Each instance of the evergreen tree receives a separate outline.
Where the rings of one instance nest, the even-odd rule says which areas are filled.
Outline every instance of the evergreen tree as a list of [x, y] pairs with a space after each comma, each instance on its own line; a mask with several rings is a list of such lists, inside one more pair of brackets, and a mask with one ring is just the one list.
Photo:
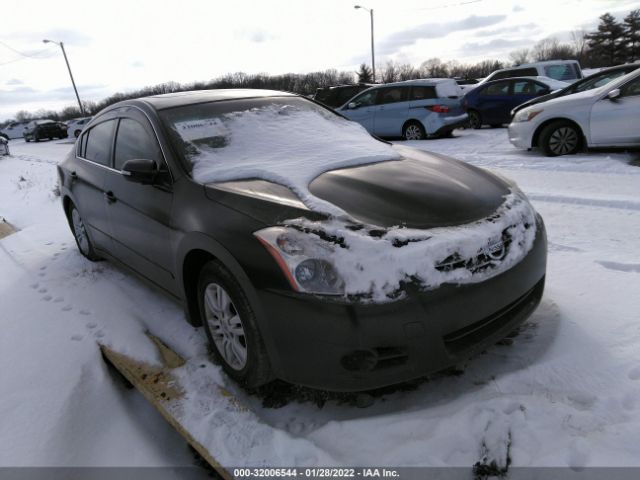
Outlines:
[[599, 17], [600, 21], [596, 32], [589, 33], [586, 37], [590, 43], [588, 43], [596, 62], [600, 63], [600, 66], [612, 66], [624, 60], [624, 46], [622, 43], [625, 31], [623, 25], [617, 22], [615, 18], [611, 14], [607, 13]]
[[637, 9], [630, 12], [624, 19], [623, 25], [624, 31], [624, 44], [626, 55], [626, 60], [632, 62], [640, 59], [640, 9]]
[[372, 83], [373, 79], [372, 75], [372, 71], [370, 67], [368, 67], [365, 63], [361, 64], [358, 72], [356, 72], [358, 78], [358, 82], [361, 83]]

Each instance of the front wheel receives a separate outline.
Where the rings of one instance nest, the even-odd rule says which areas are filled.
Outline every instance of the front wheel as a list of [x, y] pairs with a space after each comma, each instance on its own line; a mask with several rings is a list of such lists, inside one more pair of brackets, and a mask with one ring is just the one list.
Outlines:
[[575, 125], [566, 121], [556, 121], [546, 126], [541, 132], [540, 137], [539, 145], [547, 156], [559, 156], [569, 154], [575, 154], [581, 146], [581, 133]]
[[413, 121], [406, 124], [403, 129], [403, 138], [406, 140], [422, 140], [426, 138], [426, 133], [423, 126], [419, 122]]
[[245, 387], [254, 388], [262, 385], [271, 380], [270, 365], [264, 344], [258, 328], [256, 316], [242, 288], [230, 272], [216, 261], [210, 261], [205, 265], [200, 274], [198, 284], [198, 300], [201, 319], [215, 360], [220, 364], [227, 374]]
[[69, 218], [71, 229], [81, 254], [91, 261], [98, 261], [100, 258], [95, 251], [92, 242], [88, 235], [86, 227], [80, 214], [76, 207], [72, 204], [69, 209]]

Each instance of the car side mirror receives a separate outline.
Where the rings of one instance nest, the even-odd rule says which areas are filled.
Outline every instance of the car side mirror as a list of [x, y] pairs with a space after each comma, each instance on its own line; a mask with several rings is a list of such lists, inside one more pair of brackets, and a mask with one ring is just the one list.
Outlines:
[[620, 89], [616, 88], [608, 93], [607, 96], [608, 99], [613, 101], [620, 97], [621, 93]]
[[133, 159], [125, 162], [121, 171], [122, 175], [128, 180], [134, 182], [148, 185], [153, 184], [156, 178], [158, 171], [156, 164], [153, 160], [145, 159]]
[[355, 102], [351, 102], [347, 105], [348, 107], [348, 109], [356, 109], [358, 106], [359, 105]]

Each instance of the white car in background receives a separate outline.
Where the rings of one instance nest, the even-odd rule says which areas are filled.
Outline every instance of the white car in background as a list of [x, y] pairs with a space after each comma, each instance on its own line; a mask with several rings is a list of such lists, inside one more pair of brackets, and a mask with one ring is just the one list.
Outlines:
[[541, 148], [548, 157], [576, 153], [581, 147], [640, 147], [640, 69], [614, 80], [599, 88], [553, 99], [549, 101], [533, 105], [517, 112], [509, 126], [509, 140], [515, 146], [522, 149]]
[[18, 122], [14, 122], [9, 124], [4, 128], [0, 131], [9, 139], [22, 138], [27, 124]]
[[1, 136], [0, 137], [0, 155], [10, 155], [8, 141], [5, 137]]
[[77, 138], [80, 134], [85, 126], [86, 126], [93, 117], [84, 117], [82, 118], [78, 118], [67, 121], [67, 132], [69, 137]]

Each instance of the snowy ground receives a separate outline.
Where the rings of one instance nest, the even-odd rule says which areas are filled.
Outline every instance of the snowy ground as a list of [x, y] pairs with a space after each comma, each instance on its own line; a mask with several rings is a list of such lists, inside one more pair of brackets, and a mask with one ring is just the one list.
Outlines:
[[[0, 157], [0, 214], [21, 230], [0, 241], [0, 466], [39, 465], [125, 465], [156, 466], [193, 464], [193, 459], [184, 442], [138, 393], [123, 388], [105, 368], [96, 344], [96, 339], [126, 348], [136, 347], [148, 328], [183, 355], [198, 358], [215, 383], [227, 384], [251, 409], [234, 431], [235, 450], [218, 445], [228, 465], [264, 462], [277, 465], [399, 465], [472, 466], [483, 454], [504, 464], [508, 452], [515, 466], [640, 466], [640, 238], [640, 167], [640, 154], [601, 152], [553, 159], [511, 148], [504, 129], [456, 132], [458, 138], [405, 143], [418, 148], [445, 153], [473, 164], [493, 169], [517, 181], [546, 221], [549, 239], [547, 287], [541, 306], [511, 344], [498, 345], [468, 363], [461, 376], [440, 376], [431, 381], [375, 398], [367, 409], [330, 401], [320, 408], [311, 403], [292, 402], [279, 409], [262, 408], [260, 399], [241, 392], [207, 361], [203, 332], [186, 325], [180, 307], [106, 262], [92, 264], [79, 256], [53, 190], [56, 182], [55, 165], [72, 146], [68, 143], [11, 141], [12, 157]], [[263, 437], [260, 449], [254, 447], [257, 434]], [[154, 352], [136, 351], [136, 355], [154, 357]]]

